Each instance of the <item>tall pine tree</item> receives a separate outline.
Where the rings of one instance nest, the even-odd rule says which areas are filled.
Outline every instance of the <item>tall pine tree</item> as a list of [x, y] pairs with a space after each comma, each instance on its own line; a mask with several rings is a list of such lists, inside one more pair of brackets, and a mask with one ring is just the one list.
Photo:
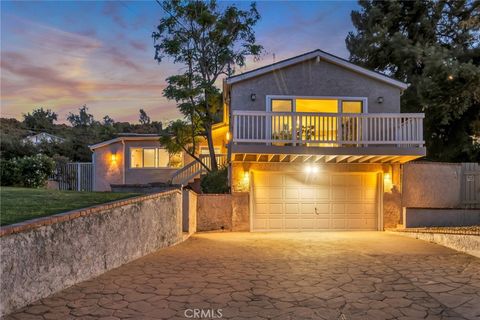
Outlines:
[[377, 71], [383, 72], [411, 84], [402, 97], [402, 112], [425, 112], [425, 138], [427, 146], [427, 159], [443, 161], [480, 161], [480, 145], [474, 142], [474, 137], [480, 137], [480, 1], [444, 0], [415, 0], [413, 1], [360, 1], [361, 11], [352, 11], [351, 18], [356, 31], [348, 34], [346, 41], [351, 61]]

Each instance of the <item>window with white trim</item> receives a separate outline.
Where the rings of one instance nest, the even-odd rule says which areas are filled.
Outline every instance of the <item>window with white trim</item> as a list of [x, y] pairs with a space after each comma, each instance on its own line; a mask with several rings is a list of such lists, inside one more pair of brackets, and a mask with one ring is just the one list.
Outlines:
[[183, 155], [181, 152], [176, 154], [169, 154], [167, 150], [162, 148], [135, 147], [130, 149], [130, 168], [178, 168], [183, 166]]

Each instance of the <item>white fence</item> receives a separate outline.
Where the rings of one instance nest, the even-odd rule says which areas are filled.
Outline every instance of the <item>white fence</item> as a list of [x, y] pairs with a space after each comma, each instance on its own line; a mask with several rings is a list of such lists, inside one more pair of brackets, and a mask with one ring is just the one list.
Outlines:
[[94, 178], [93, 173], [93, 167], [92, 163], [84, 162], [77, 162], [75, 163], [57, 164], [56, 168], [54, 173], [49, 179], [57, 182], [60, 190], [90, 191], [93, 191], [93, 182]]
[[387, 145], [424, 146], [423, 133], [423, 122], [424, 114], [401, 113], [375, 114], [346, 114], [275, 112], [236, 111], [233, 115], [233, 142], [260, 143], [280, 143], [298, 145], [338, 146], [361, 145]]

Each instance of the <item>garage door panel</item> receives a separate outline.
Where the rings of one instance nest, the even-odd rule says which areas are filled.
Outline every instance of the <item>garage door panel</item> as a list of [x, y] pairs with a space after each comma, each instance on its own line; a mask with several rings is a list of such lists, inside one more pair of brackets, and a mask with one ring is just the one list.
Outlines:
[[254, 172], [253, 184], [254, 194], [253, 230], [271, 230], [275, 231], [290, 230], [324, 230], [328, 229], [343, 230], [375, 230], [377, 226], [377, 212], [378, 208], [377, 199], [377, 175], [373, 173], [322, 173], [318, 177], [306, 179], [305, 173], [286, 173], [274, 172], [258, 174]]
[[285, 203], [285, 214], [298, 214], [300, 213], [299, 208], [300, 204], [298, 203]]
[[299, 229], [300, 225], [299, 220], [298, 218], [293, 219], [285, 218], [284, 223], [285, 221], [285, 229]]
[[281, 187], [269, 187], [269, 192], [268, 190], [269, 198], [272, 199], [283, 199], [283, 188]]
[[300, 206], [300, 213], [305, 214], [310, 213], [314, 213], [315, 211], [316, 206], [315, 203], [301, 203]]
[[316, 188], [314, 187], [310, 187], [308, 188], [299, 188], [300, 190], [300, 196], [302, 200], [314, 200], [316, 197]]

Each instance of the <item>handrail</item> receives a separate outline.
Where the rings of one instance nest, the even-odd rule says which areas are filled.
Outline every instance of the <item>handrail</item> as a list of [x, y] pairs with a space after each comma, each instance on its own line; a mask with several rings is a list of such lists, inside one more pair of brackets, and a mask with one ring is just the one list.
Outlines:
[[278, 143], [295, 145], [320, 146], [366, 146], [375, 145], [424, 146], [423, 134], [423, 113], [414, 114], [410, 113], [375, 113], [365, 114], [345, 113], [341, 114], [335, 113], [270, 112], [250, 111], [234, 111], [232, 115], [233, 131], [233, 143], [263, 143], [267, 144]]
[[[208, 173], [204, 166], [200, 163], [195, 160], [186, 165], [182, 168], [178, 170], [173, 173], [170, 180], [172, 184], [177, 184], [184, 185], [193, 179], [200, 176], [201, 174]], [[218, 165], [224, 165], [227, 159], [227, 155], [223, 154], [217, 154], [216, 157]], [[211, 169], [210, 155], [200, 155], [199, 157], [206, 166]]]

